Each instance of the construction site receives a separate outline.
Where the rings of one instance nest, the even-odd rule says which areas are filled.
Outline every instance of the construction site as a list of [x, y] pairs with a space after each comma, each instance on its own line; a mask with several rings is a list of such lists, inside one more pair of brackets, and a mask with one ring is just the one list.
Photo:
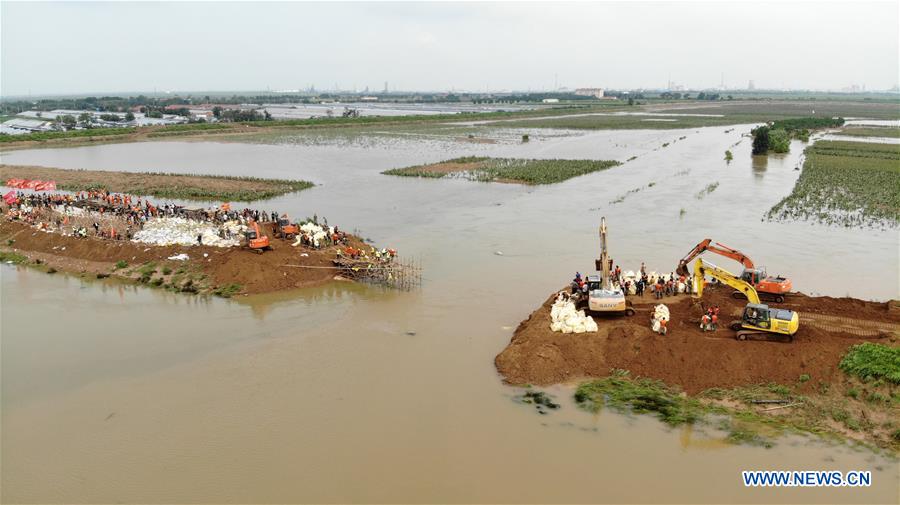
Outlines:
[[[508, 346], [495, 358], [495, 365], [507, 384], [525, 386], [573, 385], [623, 372], [634, 378], [652, 379], [691, 395], [771, 385], [771, 389], [783, 388], [807, 400], [773, 399], [772, 391], [734, 394], [743, 401], [723, 405], [731, 408], [744, 402], [752, 415], [768, 415], [765, 404], [782, 403], [778, 408], [795, 407], [795, 412], [778, 411], [775, 415], [820, 416], [831, 425], [823, 427], [812, 421], [808, 431], [834, 431], [848, 438], [886, 446], [897, 446], [888, 430], [879, 433], [878, 424], [867, 420], [896, 415], [896, 409], [862, 402], [847, 408], [847, 397], [856, 398], [857, 387], [865, 390], [871, 378], [859, 382], [842, 371], [841, 363], [852, 347], [871, 342], [895, 349], [900, 338], [900, 303], [804, 295], [787, 276], [772, 276], [741, 251], [708, 239], [702, 240], [680, 260], [673, 260], [671, 274], [649, 272], [644, 266], [634, 271], [622, 271], [609, 257], [606, 220], [600, 220], [600, 256], [595, 261], [596, 275], [577, 274], [571, 285], [555, 293], [518, 325]], [[833, 409], [850, 409], [869, 423], [872, 433], [861, 435], [856, 421], [832, 422]], [[869, 398], [895, 395], [890, 382], [883, 392], [869, 393]], [[805, 404], [807, 411], [796, 408]]]
[[[168, 204], [158, 207], [139, 197], [102, 191], [73, 193], [9, 192], [0, 205], [3, 217], [0, 227], [0, 253], [5, 262], [34, 266], [53, 273], [58, 271], [99, 278], [113, 277], [190, 294], [212, 294], [229, 297], [239, 294], [259, 294], [314, 286], [335, 280], [355, 281], [404, 290], [416, 288], [420, 280], [420, 268], [410, 261], [398, 258], [394, 249], [377, 249], [356, 236], [315, 220], [293, 221], [285, 215], [250, 210], [232, 211], [228, 202], [216, 208], [192, 208]], [[18, 187], [13, 179], [6, 186]]]

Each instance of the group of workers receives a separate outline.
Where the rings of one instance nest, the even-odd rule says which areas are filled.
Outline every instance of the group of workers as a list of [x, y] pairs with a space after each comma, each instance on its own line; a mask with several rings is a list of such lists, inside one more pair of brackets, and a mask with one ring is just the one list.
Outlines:
[[[252, 221], [261, 222], [270, 221], [277, 222], [280, 213], [246, 208], [234, 211], [228, 202], [218, 207], [206, 209], [191, 209], [171, 203], [156, 205], [146, 198], [101, 190], [92, 190], [69, 193], [19, 192], [0, 202], [7, 220], [23, 222], [48, 232], [54, 231], [80, 238], [91, 236], [112, 240], [131, 240], [148, 220], [159, 217], [178, 217], [190, 220], [218, 224], [235, 221], [245, 225]], [[347, 244], [349, 235], [335, 227], [330, 228], [326, 219], [314, 215], [312, 222], [327, 231], [323, 240], [314, 240], [307, 232], [298, 237], [301, 241], [305, 239], [311, 247]], [[222, 226], [218, 233], [225, 238], [232, 233], [227, 226]], [[202, 245], [202, 236], [197, 236], [197, 243]]]
[[397, 251], [393, 249], [387, 249], [383, 248], [380, 250], [370, 246], [370, 251], [365, 251], [361, 248], [357, 248], [349, 245], [338, 249], [336, 254], [338, 259], [346, 258], [347, 259], [371, 262], [388, 263], [392, 262], [396, 256]]
[[700, 326], [701, 330], [705, 332], [710, 331], [715, 331], [718, 329], [719, 315], [719, 305], [715, 305], [708, 308], [706, 313], [702, 314]]

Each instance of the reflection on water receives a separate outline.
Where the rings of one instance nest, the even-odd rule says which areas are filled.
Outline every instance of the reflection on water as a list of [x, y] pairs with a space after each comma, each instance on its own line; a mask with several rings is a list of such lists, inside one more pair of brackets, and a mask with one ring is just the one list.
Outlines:
[[[876, 502], [896, 499], [897, 463], [816, 442], [763, 448], [723, 446], [717, 436], [668, 429], [651, 416], [588, 415], [575, 407], [569, 386], [549, 388], [564, 408], [545, 417], [507, 399], [511, 390], [497, 378], [492, 359], [508, 342], [516, 325], [577, 270], [589, 269], [597, 250], [596, 228], [601, 215], [610, 223], [611, 252], [623, 268], [670, 270], [689, 248], [705, 236], [737, 246], [792, 278], [803, 291], [880, 298], [898, 297], [896, 286], [883, 280], [898, 277], [897, 233], [760, 221], [763, 213], [792, 190], [802, 145], [759, 165], [737, 127], [670, 131], [589, 132], [516, 144], [446, 143], [438, 153], [411, 139], [373, 147], [297, 146], [195, 142], [154, 142], [4, 153], [4, 162], [85, 168], [237, 174], [315, 180], [318, 187], [257, 204], [301, 216], [315, 213], [422, 261], [423, 288], [410, 294], [341, 283], [289, 293], [226, 300], [191, 297], [108, 282], [89, 282], [0, 265], [2, 352], [3, 501], [290, 502], [304, 501], [583, 502], [671, 501], [688, 502]], [[544, 188], [380, 176], [383, 169], [478, 153], [500, 156], [548, 158], [635, 159], [615, 168]], [[875, 469], [875, 487], [863, 490], [745, 490], [738, 481], [741, 469], [808, 469]], [[864, 265], [849, 285], [836, 284], [833, 274], [847, 256]], [[718, 189], [699, 200], [693, 195], [715, 181]], [[645, 188], [616, 205], [608, 203], [637, 187]], [[730, 165], [721, 158], [726, 148], [735, 152]], [[791, 236], [792, 248], [772, 238]], [[828, 243], [829, 254], [810, 254]]]

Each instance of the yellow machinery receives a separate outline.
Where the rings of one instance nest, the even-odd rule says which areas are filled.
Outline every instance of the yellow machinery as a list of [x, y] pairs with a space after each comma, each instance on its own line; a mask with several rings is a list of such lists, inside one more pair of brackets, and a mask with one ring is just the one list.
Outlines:
[[630, 316], [634, 315], [635, 311], [626, 300], [625, 295], [622, 289], [613, 287], [611, 276], [611, 267], [607, 249], [607, 230], [605, 217], [602, 217], [599, 232], [601, 244], [601, 255], [595, 262], [596, 269], [600, 272], [600, 276], [591, 276], [587, 277], [588, 287], [588, 308], [591, 313], [611, 313], [624, 314]]
[[758, 339], [768, 340], [768, 337], [776, 337], [780, 340], [785, 338], [791, 342], [799, 327], [799, 314], [793, 311], [771, 307], [760, 303], [760, 298], [755, 288], [747, 282], [729, 272], [706, 261], [701, 258], [695, 263], [694, 274], [695, 297], [700, 298], [703, 293], [705, 276], [708, 275], [732, 287], [745, 295], [749, 301], [744, 310], [741, 319], [731, 322], [729, 326], [736, 332], [735, 338], [739, 340]]

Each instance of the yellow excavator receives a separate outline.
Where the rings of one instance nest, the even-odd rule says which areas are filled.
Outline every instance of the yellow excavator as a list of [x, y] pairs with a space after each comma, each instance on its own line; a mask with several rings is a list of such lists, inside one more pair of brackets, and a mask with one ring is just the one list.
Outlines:
[[729, 327], [736, 332], [735, 338], [739, 340], [765, 340], [792, 341], [799, 327], [799, 314], [794, 311], [777, 308], [771, 308], [765, 304], [761, 304], [759, 296], [755, 288], [751, 284], [729, 272], [702, 259], [697, 260], [694, 267], [694, 285], [696, 291], [693, 296], [700, 299], [703, 293], [705, 278], [708, 275], [732, 287], [745, 295], [749, 302], [744, 309], [740, 320], [731, 321]]

